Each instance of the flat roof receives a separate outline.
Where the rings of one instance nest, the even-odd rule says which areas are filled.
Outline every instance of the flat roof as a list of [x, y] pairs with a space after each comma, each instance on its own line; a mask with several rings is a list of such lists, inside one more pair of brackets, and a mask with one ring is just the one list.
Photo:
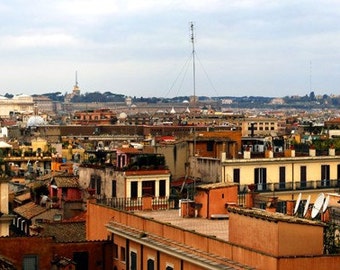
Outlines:
[[147, 211], [135, 211], [134, 214], [148, 218], [151, 218], [157, 221], [167, 223], [187, 230], [191, 230], [202, 234], [210, 236], [215, 237], [222, 240], [228, 241], [229, 237], [229, 221], [226, 219], [209, 219], [197, 217], [181, 217], [179, 213], [179, 209], [175, 210], [169, 210]]

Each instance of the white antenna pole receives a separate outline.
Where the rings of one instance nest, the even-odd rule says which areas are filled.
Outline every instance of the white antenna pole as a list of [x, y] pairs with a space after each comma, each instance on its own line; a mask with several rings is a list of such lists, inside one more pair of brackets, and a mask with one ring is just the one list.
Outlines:
[[195, 121], [196, 97], [196, 82], [195, 57], [195, 53], [194, 26], [193, 22], [191, 22], [190, 25], [191, 34], [192, 50], [192, 56], [193, 66], [192, 64], [193, 72], [193, 115], [194, 124], [193, 131], [194, 135], [193, 148], [193, 155], [196, 156], [196, 132]]
[[[196, 165], [197, 164], [196, 159], [196, 129], [195, 118], [196, 110], [195, 112], [196, 106], [196, 81], [195, 62], [195, 52], [194, 33], [194, 27], [193, 22], [190, 23], [191, 33], [192, 50], [193, 70], [193, 109], [194, 107], [193, 114], [194, 112], [193, 118], [194, 122], [193, 131], [194, 138], [193, 143], [193, 155], [195, 160], [194, 164]], [[194, 199], [196, 188], [195, 176], [193, 176], [194, 180], [193, 197], [192, 199]]]
[[193, 89], [194, 101], [194, 105], [196, 105], [196, 84], [195, 63], [195, 51], [194, 34], [194, 26], [192, 21], [190, 26], [191, 30], [191, 38], [192, 46], [192, 50], [193, 68]]

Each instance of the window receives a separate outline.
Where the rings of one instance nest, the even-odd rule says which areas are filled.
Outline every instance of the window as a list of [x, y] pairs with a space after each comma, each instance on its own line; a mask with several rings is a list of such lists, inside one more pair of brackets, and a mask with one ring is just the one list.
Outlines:
[[214, 141], [208, 141], [207, 144], [207, 152], [212, 152], [214, 148]]
[[130, 269], [133, 270], [137, 270], [137, 253], [132, 251], [131, 250], [130, 256], [131, 262]]
[[337, 167], [337, 179], [340, 180], [340, 164], [338, 164]]
[[240, 183], [240, 169], [238, 168], [234, 168], [233, 171], [233, 182], [238, 183]]
[[166, 270], [174, 270], [173, 266], [166, 266]]
[[301, 166], [300, 169], [300, 186], [301, 188], [305, 188], [306, 186], [307, 177], [306, 166]]
[[165, 197], [166, 195], [166, 180], [160, 180], [159, 183], [159, 196], [161, 197]]
[[100, 193], [101, 195], [101, 177], [97, 175], [92, 175], [91, 177], [90, 184], [90, 188], [95, 190], [95, 194], [99, 195]]
[[118, 245], [117, 244], [113, 244], [113, 255], [114, 259], [118, 259]]
[[329, 186], [330, 182], [330, 166], [328, 165], [321, 165], [321, 185], [324, 186]]
[[120, 250], [120, 261], [126, 262], [125, 261], [125, 255], [126, 257], [125, 251], [125, 247], [121, 247]]
[[38, 270], [38, 257], [35, 255], [25, 255], [23, 259], [23, 269], [26, 270]]
[[280, 189], [284, 189], [285, 188], [286, 176], [286, 168], [284, 167], [279, 167], [279, 187]]
[[112, 180], [112, 197], [117, 197], [117, 185], [116, 180]]
[[152, 259], [148, 259], [147, 262], [147, 270], [154, 270], [154, 260]]
[[154, 196], [155, 194], [155, 181], [143, 181], [142, 184], [142, 196]]
[[132, 198], [136, 198], [138, 197], [138, 193], [137, 186], [138, 188], [138, 183], [137, 181], [133, 181], [132, 183], [131, 181], [131, 192], [130, 197]]
[[89, 253], [87, 252], [74, 252], [73, 255], [73, 259], [76, 263], [76, 270], [88, 270], [89, 268]]
[[254, 182], [257, 187], [257, 190], [261, 191], [262, 190], [266, 190], [266, 168], [255, 168], [254, 171]]

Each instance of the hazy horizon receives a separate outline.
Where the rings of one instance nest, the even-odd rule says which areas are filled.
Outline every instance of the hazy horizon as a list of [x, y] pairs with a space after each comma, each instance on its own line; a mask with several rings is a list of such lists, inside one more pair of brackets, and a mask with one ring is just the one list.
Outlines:
[[161, 1], [149, 0], [143, 1], [87, 0], [33, 1], [14, 0], [0, 3], [2, 27], [0, 31], [1, 65], [0, 85], [2, 93], [25, 94], [38, 94], [55, 92], [70, 93], [75, 83], [75, 72], [78, 72], [78, 81], [81, 92], [107, 91], [128, 96], [149, 97], [162, 97], [187, 96], [193, 94], [192, 62], [192, 44], [190, 38], [190, 22], [194, 23], [196, 58], [196, 84], [195, 91], [197, 96], [257, 96], [280, 97], [298, 95], [302, 96], [314, 91], [316, 95], [325, 94], [332, 95], [340, 92], [339, 55], [340, 44], [338, 19], [340, 14], [340, 1], [273, 1], [259, 0], [229, 1], [217, 0]]

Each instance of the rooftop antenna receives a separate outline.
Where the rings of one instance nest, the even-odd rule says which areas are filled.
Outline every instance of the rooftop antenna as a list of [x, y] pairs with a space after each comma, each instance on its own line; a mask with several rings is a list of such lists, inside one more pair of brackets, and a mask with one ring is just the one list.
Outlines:
[[191, 37], [192, 49], [192, 61], [193, 83], [193, 105], [194, 109], [193, 114], [194, 123], [193, 130], [194, 135], [193, 148], [193, 153], [195, 157], [196, 155], [196, 136], [195, 117], [196, 98], [196, 76], [195, 57], [195, 47], [194, 30], [194, 26], [193, 22], [190, 22]]
[[[194, 121], [193, 132], [194, 137], [193, 146], [193, 153], [195, 157], [196, 155], [196, 131], [195, 120], [196, 96], [196, 77], [195, 58], [195, 47], [194, 30], [194, 26], [193, 22], [190, 22], [191, 35], [192, 51], [192, 60], [193, 66], [192, 64], [193, 72], [193, 109], [194, 107], [193, 116]], [[194, 178], [194, 182], [193, 193], [194, 191], [193, 198], [196, 191], [196, 184], [195, 177], [192, 178]]]
[[195, 107], [196, 103], [196, 83], [195, 60], [195, 48], [194, 31], [194, 25], [192, 21], [190, 24], [191, 34], [192, 50], [192, 54], [193, 66], [192, 64], [193, 70], [193, 96], [194, 100], [193, 102]]

